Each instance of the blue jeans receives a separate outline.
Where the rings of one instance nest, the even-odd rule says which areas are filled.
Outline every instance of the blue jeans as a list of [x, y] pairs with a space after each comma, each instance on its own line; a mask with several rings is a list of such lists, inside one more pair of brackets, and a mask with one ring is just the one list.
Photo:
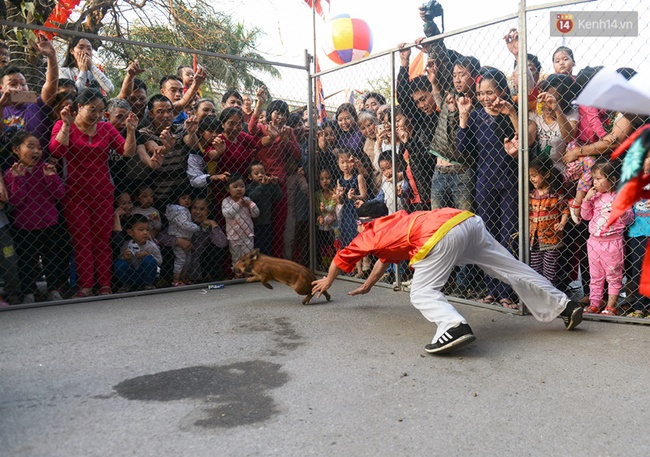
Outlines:
[[140, 260], [139, 264], [134, 265], [129, 261], [122, 259], [118, 259], [114, 265], [114, 273], [119, 284], [123, 286], [130, 286], [139, 287], [153, 284], [157, 273], [157, 263], [153, 256], [146, 256], [141, 259]]
[[[443, 173], [436, 171], [433, 176], [431, 186], [431, 209], [447, 207], [451, 207], [463, 210], [473, 211], [473, 196], [475, 184], [475, 173], [471, 168], [462, 173]], [[455, 283], [461, 286], [478, 288], [477, 284], [480, 279], [480, 273], [478, 269], [470, 265], [466, 265], [456, 269]]]
[[441, 173], [436, 171], [433, 176], [431, 186], [431, 209], [447, 207], [451, 207], [463, 210], [472, 211], [473, 207], [473, 198], [475, 179], [474, 172], [471, 168], [462, 173]]

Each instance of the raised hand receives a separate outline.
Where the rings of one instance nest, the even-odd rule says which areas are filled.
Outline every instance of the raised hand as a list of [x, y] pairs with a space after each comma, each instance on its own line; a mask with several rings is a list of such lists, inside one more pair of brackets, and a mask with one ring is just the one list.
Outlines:
[[137, 128], [139, 121], [138, 117], [132, 112], [130, 112], [127, 117], [126, 123], [126, 127], [127, 131], [135, 131]]
[[555, 111], [558, 107], [557, 99], [554, 96], [547, 92], [543, 92], [539, 94], [537, 98], [537, 102], [544, 105], [547, 105], [550, 110]]
[[222, 155], [225, 151], [226, 147], [226, 143], [224, 139], [221, 135], [219, 135], [213, 140], [212, 145], [214, 149], [216, 156], [218, 156]]
[[493, 103], [493, 107], [501, 114], [508, 115], [512, 113], [515, 109], [513, 105], [509, 102], [503, 99], [504, 98], [497, 97], [495, 101]]
[[516, 57], [518, 56], [518, 48], [519, 44], [518, 37], [518, 32], [516, 28], [511, 28], [506, 34], [503, 38], [509, 51]]
[[90, 71], [90, 70], [92, 66], [92, 59], [88, 54], [84, 53], [83, 53], [78, 57], [77, 61], [78, 67], [81, 70]]
[[196, 115], [191, 115], [186, 119], [184, 124], [186, 129], [189, 134], [195, 134], [198, 130], [198, 119]]
[[268, 93], [265, 86], [261, 86], [257, 91], [256, 95], [258, 100], [257, 105], [261, 106], [267, 101]]
[[462, 96], [457, 98], [456, 102], [457, 108], [458, 106], [459, 115], [464, 116], [468, 116], [471, 110], [472, 106], [472, 101], [470, 97], [464, 96]]
[[46, 57], [47, 58], [56, 58], [56, 52], [52, 44], [53, 43], [43, 36], [39, 36], [36, 41], [32, 46], [37, 53]]
[[449, 112], [453, 112], [457, 110], [456, 100], [454, 94], [448, 92], [445, 98], [445, 104], [447, 105]]
[[60, 117], [63, 124], [63, 125], [70, 126], [73, 122], [74, 124], [75, 117], [76, 117], [72, 110], [72, 107], [69, 105], [63, 108], [60, 113]]
[[398, 44], [399, 53], [401, 61], [402, 66], [408, 66], [410, 59], [411, 53], [411, 49], [410, 47], [406, 48], [406, 43], [402, 43]]
[[163, 148], [162, 146], [158, 146], [153, 149], [153, 152], [150, 160], [152, 169], [158, 169], [162, 166], [164, 159], [164, 153], [162, 152]]
[[47, 163], [45, 165], [44, 163], [43, 170], [44, 176], [48, 177], [56, 174], [56, 168], [53, 164]]
[[518, 136], [519, 135], [515, 134], [512, 139], [506, 138], [504, 140], [504, 147], [508, 155], [509, 155], [514, 158], [518, 158], [519, 142]]
[[25, 176], [26, 172], [26, 168], [22, 163], [18, 162], [16, 162], [11, 166], [10, 170], [11, 174], [15, 177], [21, 176]]
[[143, 73], [144, 73], [145, 70], [140, 67], [138, 60], [136, 60], [130, 64], [127, 68], [126, 72], [130, 77], [134, 78]]
[[166, 128], [162, 130], [159, 136], [160, 140], [161, 140], [162, 146], [165, 150], [165, 151], [169, 151], [175, 144], [176, 143], [176, 139], [171, 135], [170, 131], [170, 127], [166, 127]]
[[199, 86], [205, 81], [207, 77], [207, 73], [205, 69], [201, 66], [198, 66], [197, 70], [194, 76], [194, 80], [193, 84], [197, 86]]
[[214, 175], [212, 175], [211, 178], [212, 181], [225, 182], [229, 179], [230, 175], [231, 175], [230, 172], [223, 172], [225, 173]]

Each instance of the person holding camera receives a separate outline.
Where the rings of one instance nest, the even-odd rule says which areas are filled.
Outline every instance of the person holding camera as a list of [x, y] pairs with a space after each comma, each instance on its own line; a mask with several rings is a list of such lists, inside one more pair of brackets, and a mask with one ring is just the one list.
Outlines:
[[21, 69], [12, 65], [4, 68], [1, 73], [0, 86], [0, 107], [3, 113], [3, 121], [0, 125], [0, 132], [4, 132], [5, 138], [10, 131], [25, 129], [33, 134], [39, 141], [42, 148], [46, 151], [49, 144], [50, 136], [53, 125], [50, 115], [58, 89], [59, 72], [55, 49], [50, 41], [44, 38], [39, 38], [33, 45], [35, 51], [47, 59], [46, 78], [39, 95], [30, 90], [25, 77]]

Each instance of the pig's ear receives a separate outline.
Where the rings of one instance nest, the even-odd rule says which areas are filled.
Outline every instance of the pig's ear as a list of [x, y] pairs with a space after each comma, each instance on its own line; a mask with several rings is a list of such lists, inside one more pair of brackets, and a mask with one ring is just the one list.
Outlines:
[[253, 249], [255, 250], [251, 251], [251, 260], [255, 261], [256, 260], [258, 259], [259, 255], [259, 249]]

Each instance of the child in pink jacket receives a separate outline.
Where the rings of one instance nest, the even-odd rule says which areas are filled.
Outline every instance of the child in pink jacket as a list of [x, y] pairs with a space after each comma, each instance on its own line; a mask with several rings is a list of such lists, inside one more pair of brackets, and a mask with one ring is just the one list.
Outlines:
[[[593, 186], [586, 195], [581, 207], [581, 217], [589, 222], [590, 237], [587, 241], [590, 275], [590, 306], [583, 312], [596, 314], [617, 315], [616, 303], [621, 289], [624, 269], [624, 233], [626, 226], [632, 223], [634, 218], [631, 208], [627, 211], [609, 227], [606, 226], [616, 194], [615, 190], [616, 180], [614, 168], [608, 160], [598, 160], [592, 169]], [[608, 284], [608, 299], [605, 309], [600, 313], [603, 306], [604, 284], [606, 279]]]

